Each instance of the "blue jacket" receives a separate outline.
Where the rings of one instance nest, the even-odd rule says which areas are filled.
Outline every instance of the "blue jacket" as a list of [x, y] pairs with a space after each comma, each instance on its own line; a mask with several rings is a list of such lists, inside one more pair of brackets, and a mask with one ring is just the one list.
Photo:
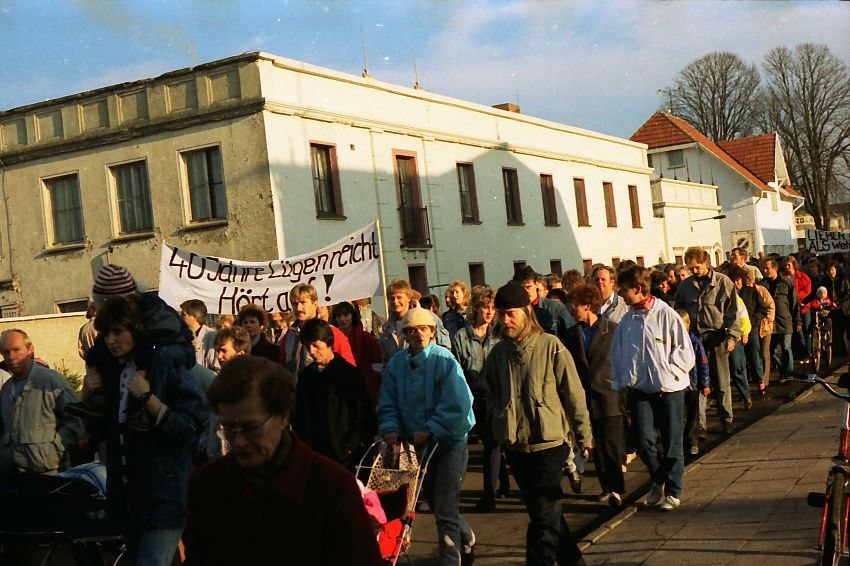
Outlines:
[[462, 369], [449, 350], [432, 342], [425, 349], [414, 356], [410, 356], [407, 349], [401, 350], [390, 359], [384, 370], [378, 410], [379, 435], [383, 436], [393, 432], [398, 433], [401, 439], [409, 439], [416, 432], [428, 432], [442, 444], [460, 442], [466, 442], [467, 434], [475, 423], [472, 408], [472, 394], [465, 381]]
[[695, 357], [695, 365], [690, 371], [690, 385], [689, 389], [694, 390], [701, 390], [710, 386], [709, 375], [709, 363], [705, 349], [699, 337], [694, 332], [689, 332], [689, 334], [694, 351]]

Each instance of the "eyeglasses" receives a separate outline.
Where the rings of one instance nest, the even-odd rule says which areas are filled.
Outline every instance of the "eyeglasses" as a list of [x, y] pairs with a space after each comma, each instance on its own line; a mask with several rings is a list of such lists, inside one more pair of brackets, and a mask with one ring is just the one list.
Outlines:
[[406, 327], [404, 330], [405, 333], [413, 333], [411, 332], [425, 333], [431, 329], [431, 327], [426, 325], [420, 325], [418, 326], [414, 326]]
[[250, 424], [239, 426], [231, 426], [220, 424], [217, 428], [216, 433], [219, 438], [223, 440], [232, 440], [240, 432], [247, 440], [258, 440], [262, 435], [266, 426], [275, 415], [271, 415], [261, 424]]

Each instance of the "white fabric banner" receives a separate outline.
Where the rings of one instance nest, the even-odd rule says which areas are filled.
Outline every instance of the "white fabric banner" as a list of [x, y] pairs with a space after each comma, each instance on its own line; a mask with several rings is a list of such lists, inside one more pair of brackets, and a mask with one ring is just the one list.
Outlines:
[[818, 254], [827, 253], [846, 252], [850, 251], [850, 234], [838, 232], [832, 232], [806, 228], [805, 232], [806, 242], [806, 247], [811, 253]]
[[211, 314], [237, 314], [241, 307], [253, 302], [269, 312], [290, 310], [288, 291], [299, 283], [311, 284], [316, 288], [320, 305], [331, 305], [338, 302], [383, 295], [383, 286], [377, 222], [373, 223], [320, 250], [294, 257], [261, 262], [250, 262], [201, 255], [162, 243], [159, 296], [178, 311], [180, 303], [190, 299], [202, 299]]

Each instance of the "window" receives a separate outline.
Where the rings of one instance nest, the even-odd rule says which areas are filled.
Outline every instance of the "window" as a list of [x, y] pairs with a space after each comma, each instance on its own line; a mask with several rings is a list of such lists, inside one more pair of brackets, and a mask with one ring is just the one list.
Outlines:
[[617, 221], [613, 189], [613, 185], [609, 182], [603, 182], [603, 193], [606, 212], [607, 227], [617, 227]]
[[612, 267], [616, 270], [618, 267], [621, 261], [620, 257], [612, 257]]
[[469, 263], [469, 270], [470, 282], [472, 286], [481, 285], [486, 284], [485, 272], [483, 263]]
[[344, 215], [343, 210], [336, 151], [336, 146], [311, 143], [311, 155], [313, 182], [317, 217], [325, 217], [338, 218]]
[[593, 260], [591, 259], [583, 259], [582, 263], [583, 265], [583, 271], [585, 276], [591, 275], [590, 274], [592, 269], [593, 264]]
[[56, 306], [60, 314], [61, 313], [86, 312], [89, 305], [89, 299], [80, 299], [78, 300], [60, 302], [56, 302]]
[[684, 166], [684, 159], [683, 150], [679, 149], [680, 150], [674, 150], [667, 152], [668, 167], [673, 168]]
[[226, 193], [224, 185], [220, 150], [217, 146], [183, 153], [189, 190], [191, 221], [195, 222], [227, 219], [227, 206]]
[[50, 179], [45, 181], [49, 197], [49, 205], [52, 215], [52, 224], [51, 245], [58, 245], [82, 242], [84, 238], [84, 228], [79, 185], [77, 175], [74, 174]]
[[515, 275], [524, 268], [525, 268], [527, 264], [526, 261], [522, 260], [515, 260], [513, 263], [513, 271], [514, 275]]
[[647, 154], [647, 159], [648, 167], [652, 168], [653, 166], [653, 158], [652, 154]]
[[463, 223], [479, 223], [479, 216], [473, 164], [468, 163], [457, 163], [458, 182], [462, 220]]
[[558, 219], [555, 192], [552, 175], [545, 174], [541, 174], [540, 178], [543, 206], [544, 225], [549, 226], [558, 226]]
[[402, 151], [394, 151], [395, 171], [396, 186], [398, 193], [402, 246], [406, 248], [421, 249], [431, 248], [430, 235], [430, 230], [426, 208], [422, 207], [422, 203], [415, 154], [410, 152]]
[[630, 205], [632, 228], [642, 228], [641, 224], [639, 206], [637, 187], [634, 185], [628, 185], [629, 203]]
[[577, 213], [577, 218], [578, 226], [590, 226], [588, 213], [587, 200], [584, 179], [574, 178], [573, 180]]
[[550, 260], [550, 273], [561, 276], [563, 273], [561, 260]]
[[502, 168], [505, 195], [506, 211], [507, 221], [508, 225], [519, 225], [523, 224], [517, 171], [514, 169]]
[[153, 226], [151, 199], [149, 189], [145, 161], [141, 161], [133, 163], [111, 167], [116, 190], [118, 209], [120, 233], [124, 234], [151, 230]]
[[645, 265], [645, 261], [644, 256], [636, 256], [635, 261], [635, 263], [639, 266], [644, 267]]
[[413, 289], [418, 291], [422, 294], [425, 295], [429, 294], [429, 289], [427, 277], [426, 265], [408, 265], [408, 279]]

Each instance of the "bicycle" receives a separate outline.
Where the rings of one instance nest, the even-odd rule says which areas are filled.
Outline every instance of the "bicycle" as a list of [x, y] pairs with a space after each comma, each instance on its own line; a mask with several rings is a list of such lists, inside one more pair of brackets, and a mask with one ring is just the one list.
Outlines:
[[786, 380], [799, 381], [819, 384], [832, 396], [844, 401], [843, 423], [840, 432], [838, 453], [832, 458], [828, 475], [825, 492], [810, 492], [806, 501], [810, 506], [823, 508], [818, 545], [821, 556], [820, 564], [834, 566], [838, 565], [847, 548], [848, 524], [848, 499], [850, 492], [850, 373], [843, 374], [836, 385], [849, 393], [839, 393], [826, 380], [815, 374], [802, 374], [790, 373]]
[[829, 367], [832, 361], [832, 326], [828, 311], [824, 309], [815, 312], [815, 321], [812, 328], [811, 356], [812, 367], [816, 372], [826, 367]]

